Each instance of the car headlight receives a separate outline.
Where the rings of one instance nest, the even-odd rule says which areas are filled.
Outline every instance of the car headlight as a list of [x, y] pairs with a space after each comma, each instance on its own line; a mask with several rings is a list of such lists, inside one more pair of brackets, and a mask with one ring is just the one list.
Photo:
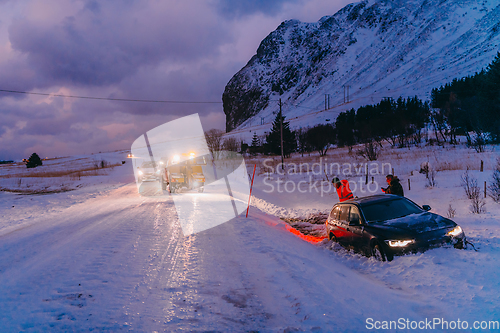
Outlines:
[[457, 225], [454, 229], [448, 232], [447, 235], [454, 237], [455, 237], [461, 234], [463, 231], [461, 227]]
[[143, 175], [143, 172], [140, 170], [138, 170], [138, 175]]
[[414, 243], [414, 240], [387, 240], [386, 243], [391, 247], [404, 247], [410, 244]]

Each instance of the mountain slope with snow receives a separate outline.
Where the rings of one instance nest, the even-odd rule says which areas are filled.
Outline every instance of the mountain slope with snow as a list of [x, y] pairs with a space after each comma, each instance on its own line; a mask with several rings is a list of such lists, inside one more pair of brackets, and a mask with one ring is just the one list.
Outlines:
[[285, 21], [262, 41], [256, 53], [250, 60], [228, 83], [223, 94], [224, 110], [226, 114], [226, 129], [260, 134], [269, 128], [277, 110], [279, 97], [283, 102], [283, 111], [293, 128], [334, 120], [339, 113], [348, 109], [379, 102], [383, 97], [416, 96], [427, 100], [432, 89], [448, 82], [455, 78], [474, 74], [487, 66], [497, 53], [500, 42], [500, 5], [495, 0], [365, 0], [345, 7], [332, 16], [325, 16], [315, 23], [305, 23], [295, 20]]

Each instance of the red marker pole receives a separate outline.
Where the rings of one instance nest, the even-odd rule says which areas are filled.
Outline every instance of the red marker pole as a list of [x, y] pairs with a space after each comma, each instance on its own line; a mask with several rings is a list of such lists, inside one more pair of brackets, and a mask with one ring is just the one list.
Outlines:
[[249, 208], [250, 204], [251, 196], [253, 185], [255, 173], [256, 167], [256, 163], [254, 166], [252, 178], [250, 190], [248, 205], [246, 215], [246, 219], [248, 216]]

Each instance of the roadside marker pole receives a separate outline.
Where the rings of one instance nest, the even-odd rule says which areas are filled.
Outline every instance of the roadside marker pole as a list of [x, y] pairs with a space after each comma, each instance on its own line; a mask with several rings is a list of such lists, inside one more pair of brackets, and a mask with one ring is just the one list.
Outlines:
[[248, 216], [250, 203], [252, 190], [253, 186], [254, 179], [256, 167], [256, 164], [254, 164], [253, 174], [252, 177], [250, 190], [248, 203], [246, 215], [246, 219]]

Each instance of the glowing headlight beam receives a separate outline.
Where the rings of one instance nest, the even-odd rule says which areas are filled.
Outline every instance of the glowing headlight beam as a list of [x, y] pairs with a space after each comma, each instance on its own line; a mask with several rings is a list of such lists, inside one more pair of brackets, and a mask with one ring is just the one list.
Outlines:
[[457, 225], [455, 228], [447, 233], [450, 236], [455, 237], [461, 234], [463, 231], [461, 227]]
[[404, 247], [410, 244], [414, 243], [414, 240], [389, 240], [385, 242], [387, 242], [389, 246], [394, 247]]

